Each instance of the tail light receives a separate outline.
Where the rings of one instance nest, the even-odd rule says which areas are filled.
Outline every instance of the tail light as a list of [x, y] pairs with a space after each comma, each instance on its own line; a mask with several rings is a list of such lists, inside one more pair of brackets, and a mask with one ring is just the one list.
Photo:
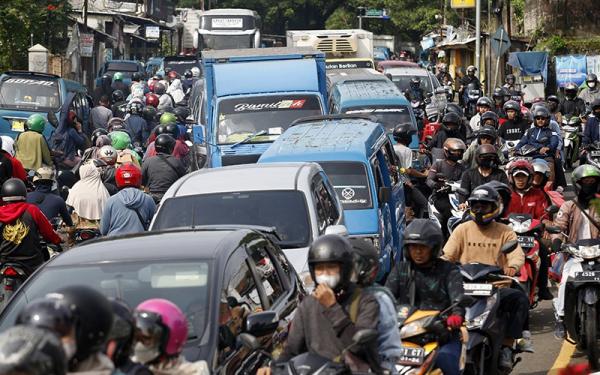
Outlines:
[[15, 277], [19, 275], [19, 273], [12, 267], [8, 267], [3, 270], [2, 275], [10, 277]]

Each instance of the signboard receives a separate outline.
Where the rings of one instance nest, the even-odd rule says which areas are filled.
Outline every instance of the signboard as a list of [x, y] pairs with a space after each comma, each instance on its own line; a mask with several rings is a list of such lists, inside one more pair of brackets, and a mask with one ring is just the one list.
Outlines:
[[363, 18], [373, 18], [388, 19], [390, 18], [388, 14], [387, 13], [387, 9], [367, 9]]
[[94, 39], [94, 35], [90, 33], [80, 33], [80, 56], [83, 57], [92, 57], [93, 55]]
[[145, 31], [145, 35], [146, 39], [159, 39], [160, 37], [160, 27], [158, 26], [146, 26]]
[[475, 0], [451, 0], [451, 8], [474, 8], [476, 7]]
[[600, 75], [600, 55], [596, 55], [592, 56], [587, 56], [586, 59], [587, 70], [587, 74], [591, 74], [592, 73], [598, 75]]
[[559, 87], [563, 87], [568, 83], [572, 82], [579, 86], [584, 82], [587, 73], [586, 60], [586, 55], [567, 55], [565, 56], [559, 56], [555, 57], [556, 75], [557, 83]]
[[211, 25], [213, 29], [221, 28], [222, 29], [242, 29], [243, 27], [243, 19], [241, 18], [213, 18], [211, 22]]
[[346, 69], [369, 68], [373, 69], [373, 62], [370, 60], [355, 60], [343, 61], [340, 60], [336, 61], [326, 61], [326, 70]]
[[507, 33], [501, 25], [492, 36], [491, 42], [491, 46], [497, 57], [498, 56], [502, 55], [507, 52], [510, 47], [511, 43]]

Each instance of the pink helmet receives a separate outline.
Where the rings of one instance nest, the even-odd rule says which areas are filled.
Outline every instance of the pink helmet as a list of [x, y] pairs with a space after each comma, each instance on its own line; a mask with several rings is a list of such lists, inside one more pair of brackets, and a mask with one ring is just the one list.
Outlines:
[[[164, 339], [159, 344], [160, 353], [169, 356], [176, 356], [181, 353], [183, 347], [187, 340], [188, 332], [188, 327], [186, 318], [182, 311], [173, 303], [165, 299], [149, 299], [138, 305], [135, 312], [136, 320], [136, 327], [143, 335], [150, 336], [156, 336]], [[161, 334], [166, 330], [166, 334]]]

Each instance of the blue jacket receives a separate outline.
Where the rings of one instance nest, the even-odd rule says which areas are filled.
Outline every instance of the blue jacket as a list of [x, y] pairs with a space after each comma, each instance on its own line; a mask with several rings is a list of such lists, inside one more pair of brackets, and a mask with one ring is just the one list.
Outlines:
[[387, 369], [393, 370], [397, 359], [401, 356], [402, 348], [400, 334], [398, 328], [397, 313], [395, 305], [395, 299], [389, 290], [383, 287], [372, 286], [364, 289], [367, 293], [372, 294], [375, 298], [379, 305], [379, 317], [377, 325], [378, 337], [378, 352], [381, 358], [382, 366]]
[[130, 115], [125, 122], [125, 126], [129, 133], [131, 137], [131, 141], [133, 145], [140, 146], [144, 145], [146, 140], [149, 136], [150, 132], [150, 129], [148, 129], [148, 125], [145, 119], [138, 115]]
[[[125, 188], [108, 199], [102, 215], [100, 229], [102, 235], [110, 236], [124, 234], [144, 232], [151, 220], [156, 210], [156, 206], [152, 198], [141, 190], [134, 188]], [[144, 222], [143, 224], [135, 211], [137, 211]]]
[[[543, 128], [531, 128], [527, 130], [515, 148], [519, 150], [526, 145], [531, 145], [537, 148], [548, 147], [553, 154], [557, 150], [559, 143], [558, 134], [548, 127]], [[543, 138], [547, 138], [544, 142], [540, 142]]]
[[587, 120], [583, 137], [582, 145], [588, 145], [600, 141], [600, 121], [598, 118], [590, 116]]
[[66, 226], [73, 226], [71, 217], [68, 212], [65, 201], [58, 195], [51, 192], [52, 187], [47, 185], [37, 184], [34, 191], [27, 194], [27, 202], [36, 205], [49, 220], [56, 217], [61, 217]]

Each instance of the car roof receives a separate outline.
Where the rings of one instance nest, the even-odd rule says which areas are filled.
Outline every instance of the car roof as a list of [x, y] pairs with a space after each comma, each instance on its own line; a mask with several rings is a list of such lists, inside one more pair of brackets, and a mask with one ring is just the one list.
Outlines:
[[385, 73], [389, 73], [393, 75], [404, 76], [428, 76], [429, 72], [425, 69], [420, 67], [386, 67], [384, 71]]
[[204, 259], [213, 259], [219, 257], [230, 250], [237, 248], [240, 242], [249, 232], [254, 232], [250, 229], [236, 229], [224, 227], [223, 229], [212, 228], [208, 229], [202, 228], [182, 230], [151, 232], [140, 234], [111, 237], [107, 237], [87, 242], [61, 254], [48, 263], [48, 267], [55, 267], [87, 264], [108, 263], [141, 260], [170, 260], [195, 258]]
[[343, 69], [328, 71], [327, 74], [327, 78], [332, 85], [340, 82], [359, 81], [389, 81], [388, 77], [377, 71], [373, 69], [365, 68], [359, 68], [357, 69]]
[[408, 61], [392, 60], [384, 60], [386, 61], [381, 61], [377, 63], [377, 67], [380, 68], [403, 67], [408, 67], [417, 68], [421, 67], [417, 63]]
[[290, 128], [280, 136], [260, 158], [258, 162], [303, 161], [363, 161], [373, 153], [376, 146], [386, 138], [385, 129], [378, 123], [364, 119], [356, 118], [357, 119], [346, 118], [333, 120], [317, 120], [309, 122], [300, 123]]
[[262, 165], [255, 164], [228, 166], [223, 168], [205, 169], [194, 172], [179, 181], [176, 187], [166, 194], [170, 197], [176, 197], [203, 194], [237, 191], [291, 190], [297, 190], [299, 177], [304, 169], [308, 172], [318, 173], [321, 169], [319, 165], [314, 163], [295, 162], [297, 163], [282, 163]]
[[345, 108], [370, 104], [373, 104], [373, 101], [377, 101], [377, 104], [401, 104], [408, 105], [408, 102], [397, 86], [387, 78], [384, 80], [369, 80], [365, 81], [361, 80], [355, 80], [339, 82], [333, 86], [331, 90], [334, 97], [339, 100], [341, 106]]

